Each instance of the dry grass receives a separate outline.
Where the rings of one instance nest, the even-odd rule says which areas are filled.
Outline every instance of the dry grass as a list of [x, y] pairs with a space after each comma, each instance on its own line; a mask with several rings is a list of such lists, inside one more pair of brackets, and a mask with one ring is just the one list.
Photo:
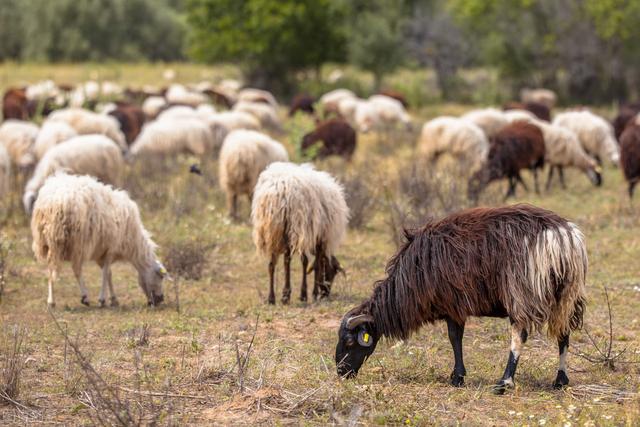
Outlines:
[[[637, 207], [628, 203], [619, 169], [606, 168], [603, 187], [596, 189], [579, 172], [567, 171], [568, 192], [557, 188], [541, 195], [519, 192], [517, 201], [533, 203], [556, 211], [577, 223], [586, 234], [590, 258], [586, 325], [595, 342], [609, 342], [609, 315], [602, 287], [607, 286], [612, 315], [612, 354], [626, 348], [614, 371], [571, 354], [569, 360], [570, 389], [555, 392], [551, 387], [557, 365], [557, 347], [542, 336], [533, 336], [524, 348], [514, 390], [499, 398], [489, 391], [502, 372], [509, 351], [509, 323], [502, 319], [471, 319], [465, 331], [466, 386], [459, 389], [447, 385], [453, 359], [444, 324], [428, 325], [404, 343], [382, 342], [354, 381], [339, 380], [332, 357], [341, 315], [368, 296], [374, 281], [382, 277], [384, 265], [395, 249], [385, 204], [385, 190], [399, 205], [433, 218], [465, 204], [463, 189], [445, 178], [456, 174], [445, 164], [438, 167], [427, 191], [411, 189], [413, 150], [406, 136], [399, 136], [397, 145], [369, 134], [361, 138], [352, 164], [330, 160], [317, 165], [342, 176], [358, 175], [371, 190], [377, 206], [364, 228], [352, 229], [337, 255], [349, 273], [335, 284], [331, 301], [270, 306], [265, 303], [268, 289], [267, 261], [255, 255], [249, 222], [231, 223], [226, 217], [223, 195], [215, 183], [215, 162], [204, 163], [205, 178], [187, 173], [193, 159], [179, 159], [160, 173], [137, 165], [131, 169], [127, 187], [140, 205], [143, 220], [160, 246], [159, 257], [168, 262], [171, 250], [195, 241], [199, 273], [180, 285], [180, 313], [171, 304], [149, 309], [137, 283], [137, 273], [127, 264], [114, 265], [113, 280], [121, 305], [116, 308], [82, 307], [78, 302], [78, 289], [69, 266], [63, 267], [56, 291], [58, 305], [55, 315], [70, 339], [65, 339], [46, 309], [46, 270], [32, 259], [28, 223], [18, 208], [9, 216], [3, 230], [8, 246], [5, 292], [0, 307], [0, 325], [21, 324], [30, 331], [20, 354], [29, 356], [20, 376], [19, 406], [0, 404], [0, 424], [22, 424], [35, 420], [71, 425], [82, 424], [116, 424], [111, 408], [117, 399], [129, 410], [133, 424], [155, 422], [159, 425], [213, 424], [226, 425], [284, 424], [527, 425], [635, 425], [640, 416], [640, 370], [635, 361], [640, 353], [640, 263], [640, 225]], [[584, 332], [572, 335], [573, 350], [595, 355], [592, 343]], [[97, 294], [101, 277], [99, 267], [87, 264], [85, 274], [90, 293]], [[506, 183], [491, 184], [482, 203], [496, 204], [503, 194]], [[466, 107], [445, 105], [421, 112], [421, 119], [442, 112], [460, 112]], [[300, 266], [293, 262], [293, 295], [299, 288]], [[176, 258], [176, 270], [189, 270], [190, 256]], [[92, 367], [84, 369], [71, 341]], [[297, 137], [284, 138], [293, 156]], [[101, 401], [90, 379], [109, 397]], [[167, 284], [165, 292], [171, 301], [172, 285]], [[196, 247], [214, 245], [211, 250], [202, 252]], [[432, 197], [421, 209], [421, 197]], [[279, 287], [283, 275], [278, 265]], [[246, 203], [241, 213], [248, 218]]]

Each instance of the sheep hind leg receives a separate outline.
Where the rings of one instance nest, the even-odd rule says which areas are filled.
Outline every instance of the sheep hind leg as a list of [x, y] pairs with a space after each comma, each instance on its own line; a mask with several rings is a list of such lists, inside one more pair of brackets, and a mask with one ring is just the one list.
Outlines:
[[53, 294], [53, 287], [57, 279], [58, 274], [57, 271], [57, 267], [49, 267], [48, 288], [48, 297], [47, 301], [48, 307], [52, 309], [55, 308], [55, 302]]
[[547, 191], [551, 190], [550, 189], [554, 171], [556, 166], [550, 165], [548, 175], [547, 181], [545, 189]]
[[566, 183], [565, 183], [563, 167], [559, 165], [558, 170], [560, 183], [563, 190], [566, 190]]
[[300, 301], [305, 302], [307, 301], [307, 275], [308, 259], [307, 255], [303, 253], [301, 256], [302, 270], [302, 281], [301, 288]]
[[72, 267], [75, 276], [78, 282], [81, 294], [81, 304], [88, 306], [90, 305], [88, 297], [88, 291], [85, 284], [84, 280], [82, 276], [82, 263], [75, 263]]
[[635, 186], [637, 185], [638, 181], [633, 181], [629, 183], [628, 190], [629, 199], [631, 200], [633, 197]]
[[500, 395], [504, 394], [507, 388], [510, 388], [514, 387], [514, 378], [519, 358], [521, 353], [522, 345], [526, 342], [528, 335], [526, 329], [520, 327], [512, 323], [512, 336], [511, 347], [507, 364], [503, 375], [501, 379], [493, 388], [493, 393]]
[[536, 194], [540, 194], [539, 183], [538, 176], [538, 172], [537, 167], [533, 167], [532, 169], [532, 173], [534, 178], [534, 190]]
[[464, 323], [461, 325], [451, 319], [447, 318], [448, 336], [453, 349], [455, 362], [453, 371], [450, 376], [450, 383], [456, 387], [464, 386], [464, 376], [466, 375], [466, 371], [463, 360], [462, 342], [464, 331]]
[[283, 293], [281, 301], [284, 304], [288, 304], [290, 300], [291, 290], [290, 270], [291, 258], [291, 251], [288, 246], [285, 251], [284, 258], [284, 270], [285, 282], [283, 290]]
[[509, 183], [508, 190], [504, 198], [505, 201], [509, 199], [510, 197], [514, 197], [515, 195], [515, 181], [513, 177], [509, 177], [508, 179]]
[[521, 184], [521, 185], [527, 193], [528, 191], [529, 193], [529, 189], [528, 187], [525, 183], [520, 174], [518, 173], [516, 176], [516, 178], [517, 182]]
[[270, 290], [268, 299], [268, 303], [275, 306], [275, 270], [277, 259], [277, 255], [273, 254], [270, 261], [269, 265], [270, 285]]
[[559, 389], [569, 384], [569, 379], [566, 373], [566, 357], [568, 352], [569, 340], [569, 335], [565, 335], [558, 339], [559, 357], [559, 367], [556, 378], [552, 388]]

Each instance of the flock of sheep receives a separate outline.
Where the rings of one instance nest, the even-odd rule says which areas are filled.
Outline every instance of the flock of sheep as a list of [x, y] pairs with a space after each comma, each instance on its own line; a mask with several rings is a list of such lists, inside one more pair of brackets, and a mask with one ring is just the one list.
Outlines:
[[[81, 268], [86, 261], [94, 261], [103, 269], [99, 305], [118, 305], [112, 284], [110, 267], [113, 262], [128, 261], [138, 270], [139, 284], [151, 306], [164, 301], [162, 282], [168, 273], [155, 254], [156, 246], [143, 226], [136, 203], [121, 188], [127, 163], [169, 159], [182, 154], [218, 159], [219, 184], [226, 194], [229, 216], [238, 218], [238, 197], [245, 195], [250, 199], [254, 246], [269, 260], [270, 289], [268, 303], [275, 304], [275, 267], [283, 254], [285, 270], [282, 303], [289, 303], [291, 294], [290, 264], [292, 255], [299, 256], [303, 267], [300, 301], [307, 301], [307, 273], [314, 270], [313, 299], [329, 297], [333, 278], [343, 269], [335, 255], [345, 236], [349, 212], [342, 186], [328, 173], [290, 162], [285, 146], [272, 137], [283, 130], [278, 101], [268, 91], [242, 87], [229, 79], [215, 86], [206, 82], [188, 87], [176, 83], [161, 91], [155, 89], [129, 90], [112, 83], [87, 82], [73, 89], [45, 81], [25, 88], [8, 89], [3, 98], [4, 123], [0, 127], [0, 191], [7, 194], [11, 179], [24, 184], [23, 206], [30, 218], [35, 257], [49, 268], [49, 306], [55, 305], [53, 290], [62, 262], [70, 262], [81, 290], [81, 304], [90, 304]], [[581, 324], [587, 259], [582, 235], [576, 226], [550, 212], [521, 205], [513, 208], [469, 210], [425, 227], [418, 235], [407, 234], [408, 243], [390, 261], [387, 279], [378, 282], [371, 300], [344, 316], [335, 358], [340, 375], [354, 375], [382, 336], [404, 338], [423, 323], [446, 319], [457, 362], [451, 383], [461, 386], [465, 372], [462, 362], [461, 343], [465, 320], [469, 315], [510, 317], [514, 326], [511, 358], [497, 391], [511, 385], [520, 350], [528, 331], [547, 325], [558, 340], [561, 360], [556, 386], [568, 383], [564, 366], [569, 333]], [[527, 188], [519, 172], [530, 168], [538, 191], [537, 170], [549, 164], [548, 188], [556, 170], [564, 188], [563, 169], [573, 167], [583, 171], [596, 186], [602, 182], [600, 163], [621, 164], [632, 191], [640, 176], [640, 119], [630, 113], [618, 136], [609, 122], [587, 110], [568, 111], [551, 116], [556, 96], [548, 90], [523, 91], [522, 100], [499, 109], [491, 108], [472, 111], [460, 117], [439, 117], [424, 123], [417, 144], [418, 155], [430, 168], [445, 153], [468, 171], [468, 194], [474, 200], [491, 180], [509, 179], [508, 197], [514, 195], [518, 182]], [[301, 148], [319, 157], [338, 155], [350, 160], [356, 148], [357, 134], [388, 129], [412, 130], [413, 124], [402, 95], [390, 91], [362, 99], [347, 89], [336, 89], [317, 99], [304, 95], [294, 97], [289, 114], [306, 113], [317, 116], [316, 129], [303, 137]], [[457, 228], [450, 242], [436, 238], [453, 223]], [[515, 248], [522, 254], [505, 267], [503, 251], [512, 252]], [[495, 289], [476, 289], [472, 283], [494, 283]], [[455, 291], [436, 287], [454, 280]], [[40, 115], [45, 117], [40, 127], [29, 120]], [[196, 164], [190, 172], [202, 174]]]

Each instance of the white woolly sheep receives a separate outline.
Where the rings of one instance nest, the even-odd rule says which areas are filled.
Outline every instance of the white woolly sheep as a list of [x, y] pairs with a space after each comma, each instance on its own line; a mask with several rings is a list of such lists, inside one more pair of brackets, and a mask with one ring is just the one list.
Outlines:
[[237, 102], [264, 103], [265, 103], [276, 109], [278, 108], [278, 103], [274, 96], [270, 92], [263, 90], [251, 88], [246, 88], [239, 91], [237, 95]]
[[588, 111], [571, 111], [558, 114], [553, 121], [554, 125], [562, 126], [571, 130], [576, 134], [584, 150], [590, 155], [600, 162], [607, 160], [611, 162], [614, 166], [618, 166], [619, 158], [620, 158], [618, 145], [616, 141], [613, 128], [611, 124], [602, 118]]
[[248, 113], [237, 111], [225, 111], [223, 112], [214, 114], [207, 119], [207, 122], [212, 130], [214, 141], [214, 149], [219, 149], [228, 133], [234, 130], [240, 129], [253, 130], [260, 130], [260, 123], [254, 116]]
[[462, 119], [470, 121], [482, 129], [489, 140], [496, 135], [499, 131], [507, 125], [510, 121], [501, 110], [493, 108], [485, 108], [483, 109], [473, 110], [461, 116]]
[[120, 261], [126, 261], [132, 264], [138, 272], [139, 284], [146, 296], [149, 306], [163, 302], [163, 290], [162, 281], [167, 272], [155, 255], [156, 246], [142, 224], [138, 207], [124, 191], [114, 189], [87, 176], [75, 176], [64, 174], [57, 174], [46, 181], [35, 204], [31, 224], [33, 241], [32, 248], [37, 259], [48, 266], [48, 305], [55, 306], [53, 289], [62, 262], [70, 262], [81, 291], [81, 304], [89, 305], [88, 293], [82, 274], [83, 263], [94, 260], [102, 269], [102, 285], [99, 298], [100, 305], [105, 306], [107, 287], [112, 307], [118, 305], [112, 282], [111, 264]]
[[503, 115], [510, 124], [517, 121], [525, 121], [531, 123], [538, 123], [538, 118], [532, 113], [530, 111], [518, 109], [511, 110], [503, 111]]
[[219, 160], [219, 176], [220, 184], [227, 196], [227, 206], [231, 217], [237, 220], [237, 197], [245, 193], [251, 201], [258, 175], [272, 162], [281, 161], [288, 161], [288, 154], [285, 148], [277, 141], [262, 133], [250, 130], [234, 130], [227, 135], [222, 145]]
[[268, 129], [280, 131], [282, 128], [280, 120], [277, 111], [271, 106], [269, 104], [243, 101], [244, 102], [238, 102], [234, 105], [232, 110], [235, 111], [248, 113], [252, 115], [260, 122], [261, 126]]
[[535, 124], [541, 129], [544, 137], [545, 147], [545, 162], [549, 164], [549, 172], [546, 187], [549, 190], [555, 169], [557, 168], [562, 188], [566, 188], [564, 180], [563, 167], [574, 167], [584, 172], [595, 186], [600, 186], [602, 181], [600, 172], [600, 168], [595, 160], [584, 151], [577, 137], [574, 132], [566, 128], [538, 120]]
[[152, 119], [156, 118], [161, 111], [166, 107], [167, 103], [164, 97], [160, 96], [149, 96], [144, 100], [142, 105], [142, 109], [148, 119]]
[[0, 200], [4, 199], [5, 195], [7, 195], [10, 189], [11, 175], [11, 160], [9, 154], [5, 148], [1, 143], [0, 146]]
[[185, 86], [178, 84], [173, 84], [169, 86], [169, 87], [165, 95], [166, 100], [171, 104], [177, 104], [188, 105], [194, 107], [196, 107], [201, 104], [207, 103], [208, 99], [206, 95], [188, 90]]
[[338, 106], [341, 101], [346, 98], [357, 98], [357, 96], [351, 91], [347, 89], [336, 89], [322, 95], [318, 101], [321, 106], [323, 111], [325, 115], [331, 113], [339, 114]]
[[290, 263], [292, 252], [301, 255], [303, 273], [300, 300], [307, 301], [307, 285], [306, 280], [308, 256], [315, 255], [314, 270], [314, 286], [313, 295], [315, 299], [329, 296], [332, 282], [337, 272], [342, 270], [335, 254], [346, 233], [349, 214], [349, 210], [345, 201], [343, 189], [328, 173], [314, 170], [311, 165], [297, 165], [290, 163], [275, 162], [271, 164], [259, 177], [255, 190], [252, 206], [253, 239], [256, 247], [261, 254], [269, 259], [270, 289], [268, 302], [275, 305], [274, 277], [275, 267], [280, 255], [284, 253], [285, 279], [282, 300], [285, 304], [289, 302], [291, 292], [290, 279]]
[[34, 150], [34, 144], [39, 131], [38, 126], [29, 122], [17, 120], [6, 120], [0, 127], [0, 142], [6, 149], [10, 157], [12, 163], [20, 169], [25, 169], [34, 165], [36, 161]]
[[43, 101], [49, 98], [56, 98], [59, 94], [59, 90], [56, 84], [51, 80], [44, 80], [27, 86], [25, 94], [28, 100], [39, 101]]
[[337, 112], [339, 116], [340, 116], [352, 124], [356, 123], [355, 117], [358, 106], [362, 103], [366, 103], [366, 100], [360, 98], [354, 97], [343, 97], [337, 104]]
[[48, 150], [57, 145], [78, 135], [78, 133], [69, 125], [65, 122], [49, 121], [45, 121], [42, 126], [35, 140], [34, 150], [37, 159], [41, 159]]
[[79, 135], [96, 134], [101, 134], [110, 138], [119, 145], [123, 152], [126, 152], [128, 147], [124, 133], [121, 131], [119, 122], [113, 116], [99, 114], [82, 108], [69, 108], [57, 110], [50, 114], [46, 121], [53, 121], [64, 122], [74, 128]]
[[196, 112], [195, 108], [189, 106], [183, 105], [173, 105], [164, 110], [157, 115], [156, 120], [165, 120], [167, 119], [172, 120], [188, 118], [195, 119], [199, 118]]
[[109, 138], [103, 135], [81, 135], [55, 146], [46, 152], [36, 167], [33, 175], [26, 185], [23, 200], [25, 212], [29, 215], [40, 190], [49, 176], [61, 171], [75, 175], [90, 175], [104, 183], [113, 185], [117, 187], [121, 186], [121, 181], [124, 169], [124, 160], [120, 148]]
[[443, 116], [434, 119], [424, 124], [418, 142], [418, 150], [426, 161], [435, 162], [441, 154], [447, 153], [455, 157], [471, 174], [486, 162], [489, 150], [489, 142], [483, 131], [476, 125], [469, 121], [454, 117]]
[[525, 103], [532, 102], [539, 103], [544, 105], [550, 109], [552, 109], [555, 107], [557, 100], [557, 95], [552, 90], [540, 88], [534, 89], [523, 88], [520, 93], [521, 102]]
[[395, 99], [385, 95], [372, 95], [367, 101], [372, 104], [376, 112], [381, 126], [394, 126], [400, 123], [410, 129], [411, 123], [411, 119], [401, 102]]
[[133, 157], [137, 158], [143, 155], [154, 155], [169, 156], [183, 153], [199, 156], [203, 155], [214, 148], [214, 140], [213, 135], [209, 126], [198, 119], [192, 119], [164, 120], [157, 120], [146, 124], [130, 148], [130, 153]]

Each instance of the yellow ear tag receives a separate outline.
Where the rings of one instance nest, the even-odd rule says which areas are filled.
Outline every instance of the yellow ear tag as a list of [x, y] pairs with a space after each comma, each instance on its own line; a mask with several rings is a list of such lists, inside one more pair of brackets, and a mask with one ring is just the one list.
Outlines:
[[594, 168], [595, 172], [600, 173], [602, 172], [602, 168], [599, 166], [597, 166]]
[[368, 333], [364, 333], [363, 336], [363, 341], [366, 343], [370, 342], [369, 341], [369, 335]]
[[163, 267], [160, 269], [160, 273], [163, 275], [166, 275], [167, 274], [167, 270]]

